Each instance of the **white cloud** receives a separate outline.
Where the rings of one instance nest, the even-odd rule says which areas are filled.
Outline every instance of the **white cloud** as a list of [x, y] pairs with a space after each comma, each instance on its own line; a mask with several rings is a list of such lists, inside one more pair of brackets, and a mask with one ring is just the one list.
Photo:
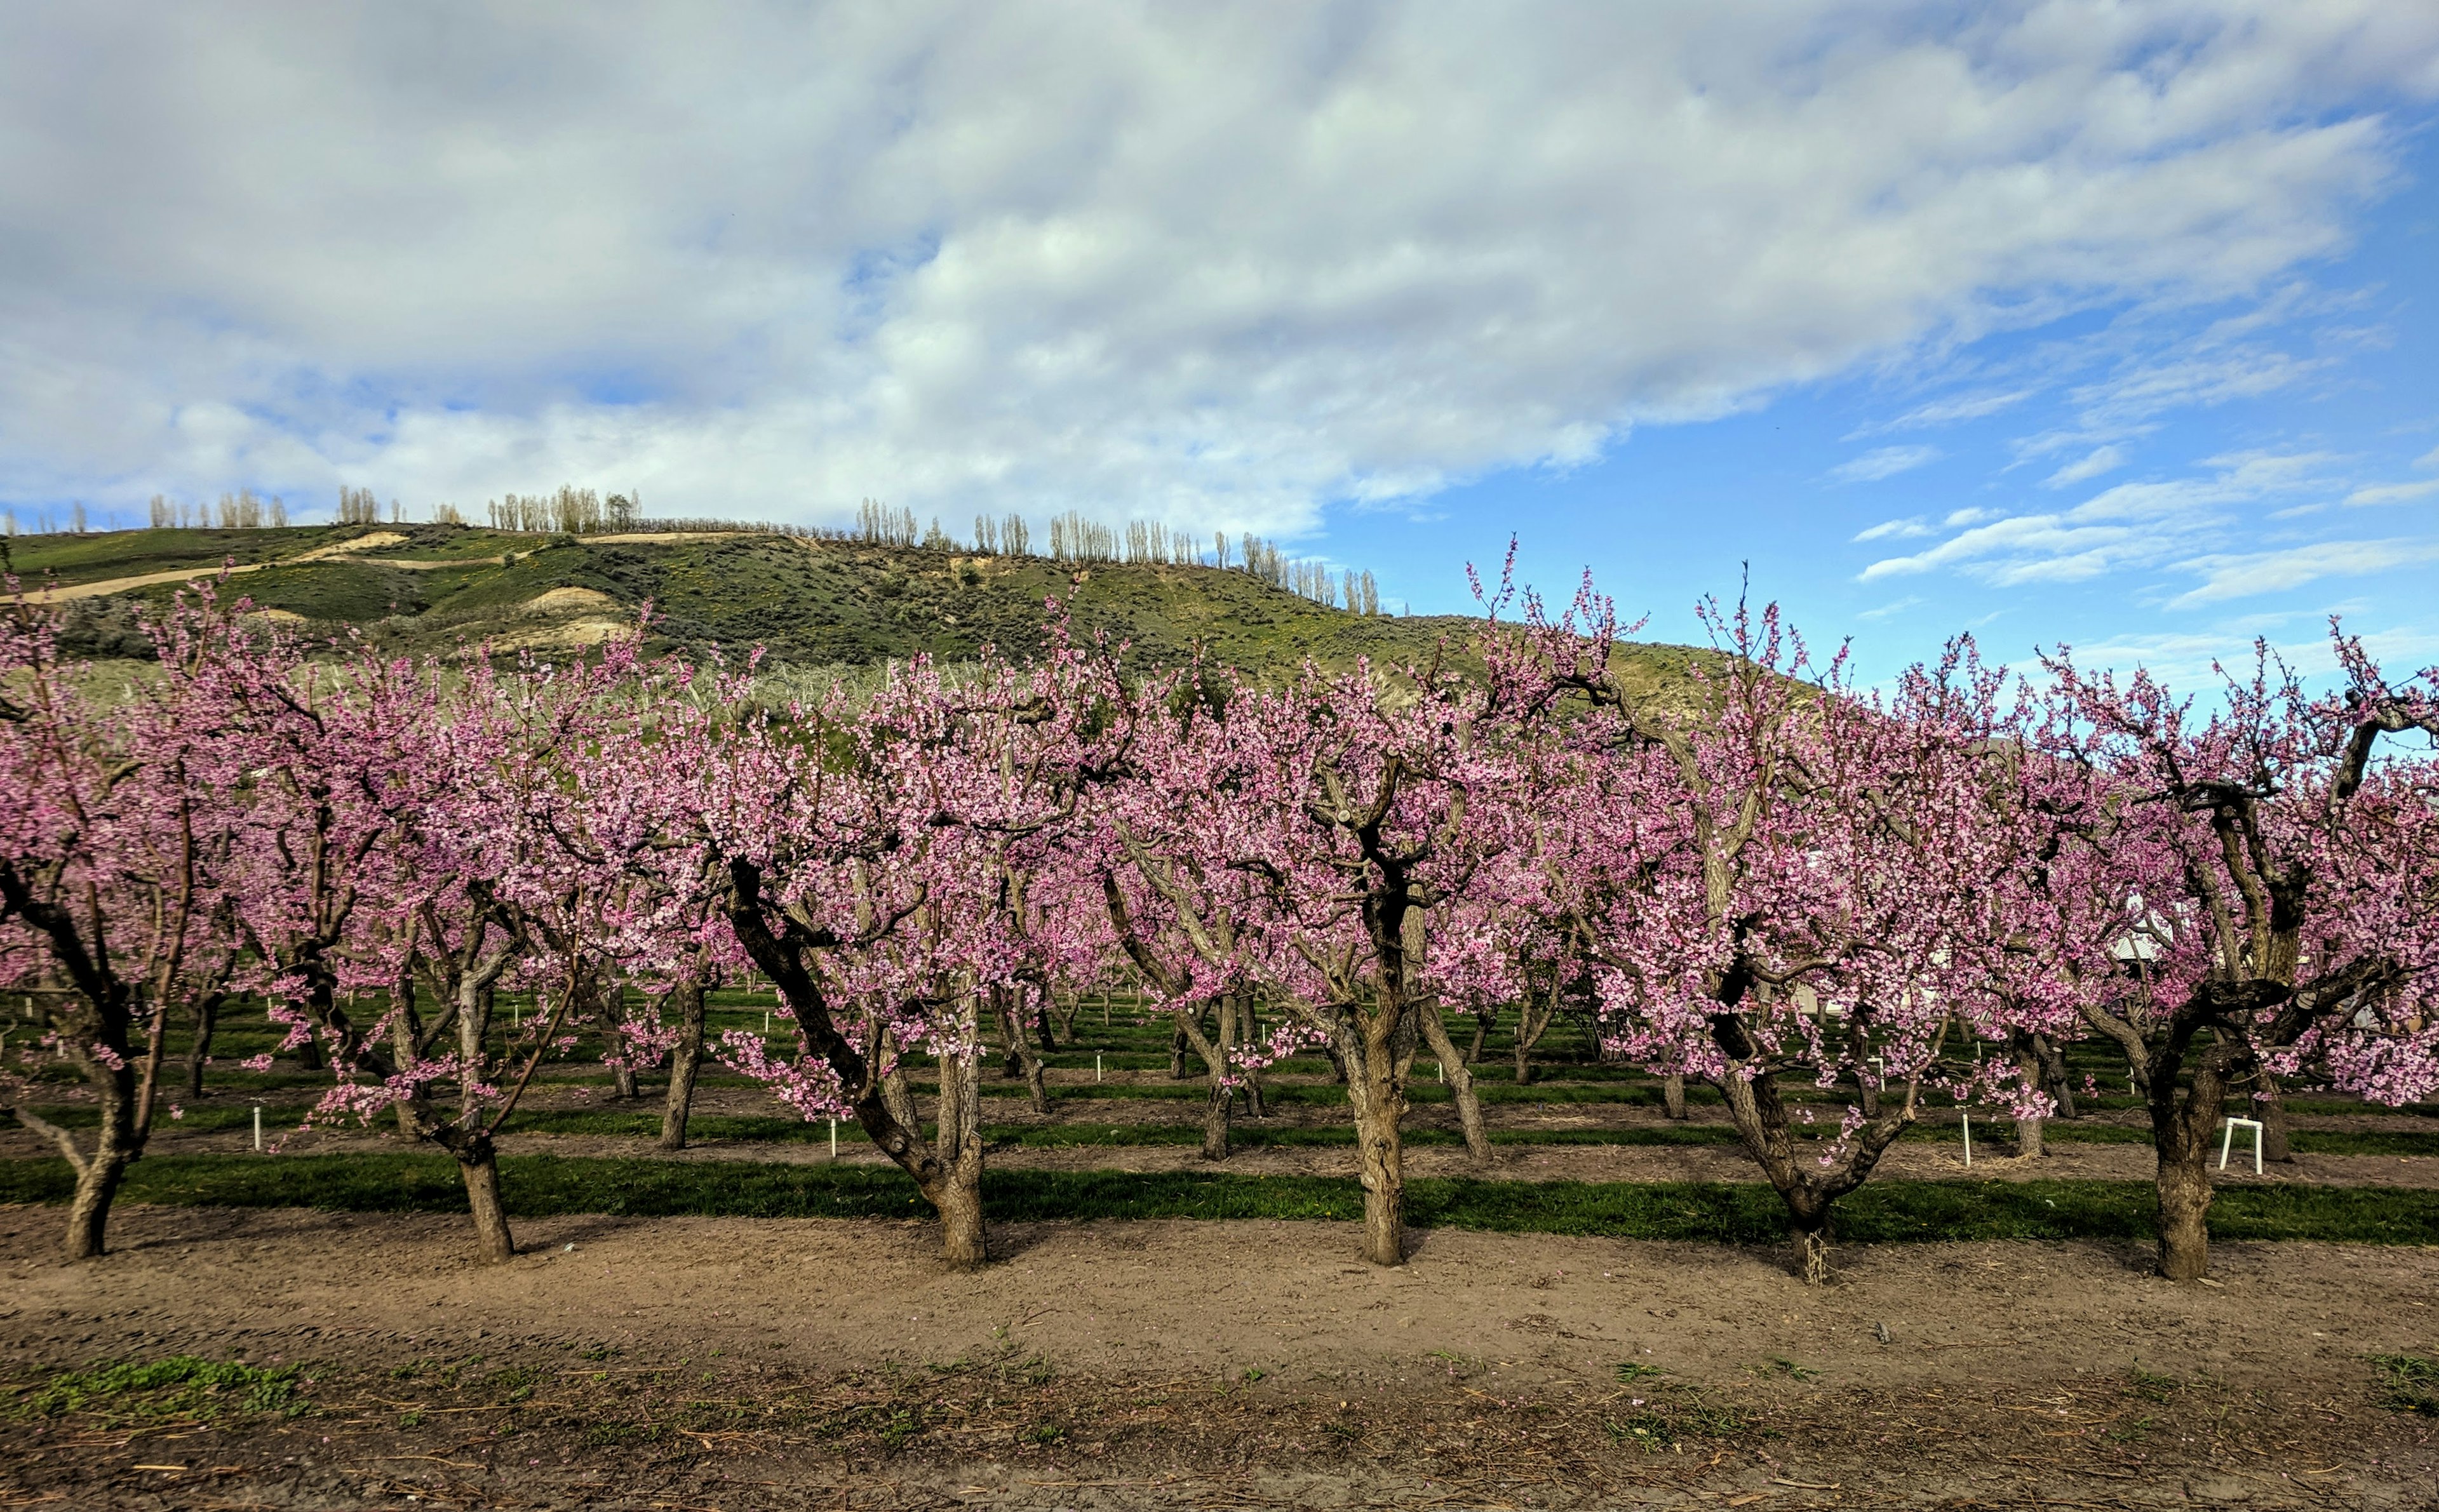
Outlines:
[[2439, 448], [2435, 448], [2431, 451], [2415, 459], [2414, 466], [2426, 468], [2439, 468]]
[[1843, 438], [1850, 441], [1899, 430], [1951, 424], [1993, 415], [2017, 405], [2038, 391], [2026, 386], [2010, 390], [1973, 392], [1926, 403], [1887, 421], [1860, 427]]
[[1902, 539], [1922, 537], [1932, 534], [1931, 528], [1919, 517], [1886, 521], [1859, 532], [1851, 539], [1857, 543], [1891, 538]]
[[1935, 447], [1918, 445], [1884, 447], [1864, 454], [1830, 470], [1828, 476], [1840, 482], [1877, 481], [1918, 468], [1937, 459], [1941, 454]]
[[2056, 489], [2077, 483], [2114, 470], [2124, 465], [2126, 455], [2118, 446], [2112, 444], [2099, 447], [2078, 460], [2060, 468], [2044, 480], [2044, 487]]
[[2369, 486], [2357, 489], [2347, 495], [2343, 502], [2351, 506], [2376, 505], [2407, 502], [2439, 493], [2439, 479], [2407, 483]]
[[[2267, 640], [2273, 654], [2308, 678], [2327, 675], [2338, 668], [2323, 617], [2317, 613], [2244, 616], [2198, 630], [2118, 636], [2073, 647], [2075, 663], [2086, 669], [2147, 667], [2177, 693], [2209, 695], [2224, 685], [2215, 666], [2242, 675], [2252, 668], [2256, 638]], [[2366, 649], [2392, 672], [2428, 666], [2439, 649], [2439, 629], [2409, 624], [2361, 634]]]
[[2309, 486], [2318, 469], [2332, 459], [2326, 454], [2253, 452], [2209, 458], [2203, 464], [2218, 470], [2211, 476], [2114, 486], [2069, 510], [1992, 518], [1979, 510], [1958, 511], [1949, 522], [1968, 527], [1923, 553], [1874, 561], [1860, 575], [1862, 581], [1950, 568], [1999, 585], [2084, 580], [2128, 567], [2147, 566], [2192, 555], [2205, 534], [2223, 525], [2226, 507]]
[[[2385, 183], [2396, 139], [2377, 109], [2439, 79], [2439, 12], [2384, 2], [2032, 6], [2003, 17], [1757, 0], [1658, 8], [978, 6], [938, 2], [639, 10], [587, 6], [347, 5], [12, 8], [0, 27], [0, 496], [194, 494], [240, 483], [325, 495], [343, 480], [424, 503], [575, 481], [640, 486], [657, 511], [832, 519], [866, 493], [958, 522], [976, 510], [1079, 508], [1292, 532], [1329, 499], [1397, 500], [1503, 465], [1582, 462], [1632, 425], [1718, 415], [1798, 383], [2006, 324], [2123, 300], [2240, 294], [2342, 244], [2350, 210]], [[2269, 381], [2199, 372], [2125, 378], [2091, 404], [2118, 411]]]
[[1949, 528], [1957, 528], [1981, 523], [1993, 517], [1992, 511], [1977, 507], [1968, 507], [1953, 510], [1943, 519], [1942, 525]]
[[1925, 601], [1917, 596], [1910, 596], [1872, 609], [1859, 612], [1856, 616], [1860, 620], [1875, 622], [1890, 617], [1920, 605]]
[[2364, 575], [2439, 560], [2439, 542], [2389, 540], [2361, 542], [2327, 542], [2260, 553], [2202, 556], [2178, 564], [2181, 569], [2204, 575], [2202, 585], [2169, 601], [2172, 609], [2292, 589], [2326, 577]]

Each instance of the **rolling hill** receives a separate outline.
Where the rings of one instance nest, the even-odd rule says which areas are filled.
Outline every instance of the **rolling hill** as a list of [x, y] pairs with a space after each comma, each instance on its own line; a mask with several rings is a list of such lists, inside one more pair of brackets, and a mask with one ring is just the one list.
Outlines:
[[[18, 537], [5, 544], [29, 597], [62, 605], [68, 650], [94, 659], [148, 655], [141, 612], [230, 563], [229, 592], [312, 634], [356, 630], [397, 650], [436, 651], [486, 642], [495, 651], [587, 646], [632, 629], [647, 603], [653, 648], [741, 655], [757, 645], [785, 666], [856, 666], [920, 654], [965, 661], [989, 644], [1022, 657], [1044, 645], [1047, 598], [1068, 600], [1078, 631], [1125, 642], [1132, 665], [1175, 664], [1194, 653], [1255, 673], [1276, 673], [1309, 658], [1330, 667], [1429, 658], [1443, 643], [1462, 656], [1477, 623], [1468, 616], [1369, 616], [1319, 604], [1239, 571], [1196, 566], [1068, 561], [744, 531], [581, 536], [516, 533], [446, 524], [238, 529], [157, 528], [96, 534]], [[1656, 646], [1630, 653], [1635, 670], [1665, 683], [1693, 651]]]

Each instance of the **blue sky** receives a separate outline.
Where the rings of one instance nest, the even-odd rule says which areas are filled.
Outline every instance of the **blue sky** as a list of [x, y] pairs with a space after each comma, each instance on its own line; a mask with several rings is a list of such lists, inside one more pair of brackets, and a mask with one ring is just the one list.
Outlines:
[[[1496, 562], [1511, 530], [1531, 580], [1563, 588], [1585, 568], [1658, 638], [1699, 639], [1691, 603], [1700, 592], [1733, 596], [1749, 564], [1754, 596], [1779, 600], [1819, 644], [1851, 638], [1860, 665], [1878, 677], [1969, 630], [1991, 654], [2017, 663], [2062, 643], [2116, 662], [2141, 661], [2191, 682], [2263, 635], [2302, 665], [2319, 666], [2326, 618], [2339, 614], [2401, 667], [2439, 656], [2439, 137], [2424, 126], [2398, 155], [2394, 187], [2350, 222], [2348, 244], [2245, 296], [2185, 307], [2122, 304], [1986, 338], [1932, 359], [1868, 368], [1781, 391], [1722, 419], [1639, 428], [1589, 466], [1506, 470], [1394, 514], [1334, 514], [1330, 542], [1373, 562], [1422, 609], [1460, 609], [1468, 592], [1443, 569], [1450, 552]], [[2080, 510], [2096, 518], [2016, 545], [2003, 536], [1974, 551], [1970, 530]]]
[[1851, 636], [1875, 678], [1969, 627], [2007, 659], [2059, 642], [2188, 676], [2261, 633], [2309, 661], [2322, 617], [2340, 611], [2396, 663], [2439, 661], [2439, 620], [2419, 591], [2439, 553], [2439, 402], [2430, 296], [2439, 204], [2439, 8], [2374, 0], [2038, 0], [1968, 7], [1920, 0], [1160, 4], [968, 0], [678, 7], [98, 3], [0, 10], [0, 508], [136, 521], [151, 494], [281, 493], [307, 519], [356, 486], [422, 512], [561, 484], [642, 490], [648, 512], [844, 524], [871, 496], [966, 531], [976, 513], [1086, 514], [1262, 536], [1379, 575], [1386, 596], [1426, 611], [1467, 607], [1462, 569], [1521, 536], [1531, 577], [1562, 591], [1586, 564], [1660, 636], [1690, 637], [1692, 598], [1752, 579], [1822, 642]]

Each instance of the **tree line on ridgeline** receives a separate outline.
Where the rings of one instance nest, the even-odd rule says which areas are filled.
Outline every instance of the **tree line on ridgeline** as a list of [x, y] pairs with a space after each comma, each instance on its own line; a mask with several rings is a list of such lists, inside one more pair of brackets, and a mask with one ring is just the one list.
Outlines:
[[[979, 1069], [995, 1038], [1041, 1089], [1027, 1029], [1048, 1004], [1125, 965], [1210, 1072], [1203, 1150], [1224, 1157], [1236, 1090], [1299, 1049], [1327, 1051], [1354, 1114], [1365, 1260], [1395, 1266], [1407, 1254], [1401, 1133], [1416, 1056], [1441, 1063], [1471, 1154], [1490, 1152], [1461, 1033], [1505, 1010], [1543, 1024], [1563, 1000], [1587, 1011], [1607, 1055], [1718, 1092], [1743, 1147], [1785, 1203], [1802, 1273], [1825, 1278], [1832, 1211], [1933, 1099], [1994, 1103], [2038, 1118], [2063, 1094], [2056, 1050], [2078, 1039], [2115, 1046], [2146, 1104], [2159, 1161], [2159, 1270], [2182, 1280], [2207, 1271], [2205, 1151], [2230, 1088], [2304, 1079], [2397, 1105], [2439, 1088], [2439, 800], [2433, 672], [2396, 685], [2334, 624], [2337, 690], [2315, 694], [2264, 646], [2204, 703], [2052, 653], [2028, 678], [1982, 663], [1968, 639], [1873, 693], [1767, 609], [1701, 604], [1715, 650], [1665, 703], [1612, 675], [1624, 626], [1589, 581], [1560, 612], [1501, 582], [1465, 659], [1262, 681], [1199, 664], [1122, 676], [1117, 648], [1055, 632], [1042, 657], [895, 665], [877, 685], [774, 707], [745, 667], [643, 657], [632, 639], [574, 660], [409, 659], [303, 641], [205, 588], [153, 619], [159, 676], [97, 695], [57, 651], [57, 614], [18, 599], [0, 632], [0, 987], [37, 1006], [45, 1032], [0, 1069], [0, 1102], [75, 1166], [66, 1254], [99, 1255], [112, 1198], [155, 1123], [169, 1031], [252, 1001], [327, 1083], [312, 1120], [386, 1119], [456, 1161], [482, 1260], [513, 1254], [495, 1144], [540, 1068], [596, 1041], [617, 1075], [668, 1063], [677, 1108], [708, 1059], [753, 1079], [806, 1118], [853, 1118], [935, 1209], [949, 1263], [987, 1261]], [[776, 989], [788, 1033], [708, 1032], [706, 994], [748, 976]], [[42, 1116], [29, 1096], [63, 1074], [79, 1078], [99, 1119], [84, 1137]], [[1843, 1119], [1823, 1131], [1785, 1094], [1799, 1085], [1844, 1094]], [[536, 1006], [504, 1026], [498, 1004], [513, 991]]]

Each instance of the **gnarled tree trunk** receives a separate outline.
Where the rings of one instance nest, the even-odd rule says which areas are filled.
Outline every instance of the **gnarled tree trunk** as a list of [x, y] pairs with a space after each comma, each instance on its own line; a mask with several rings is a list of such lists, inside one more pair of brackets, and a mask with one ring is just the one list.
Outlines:
[[2178, 1281], [2200, 1280], [2208, 1272], [2207, 1216], [2214, 1195], [2208, 1165], [2233, 1063], [2243, 1052], [2230, 1044], [2211, 1045], [2194, 1057], [2191, 1079], [2180, 1085], [2178, 1037], [2172, 1034], [2168, 1046], [2151, 1058], [2147, 1077], [2147, 1103], [2154, 1132], [2159, 1206], [2158, 1272], [2165, 1278]]
[[1375, 1265], [1392, 1267], [1405, 1263], [1404, 1200], [1401, 1125], [1407, 1107], [1403, 1083], [1412, 1059], [1413, 1029], [1384, 1022], [1385, 1016], [1366, 1015], [1344, 1034], [1341, 1051], [1348, 1071], [1347, 1087], [1357, 1129], [1359, 1179], [1364, 1194], [1362, 1258]]

